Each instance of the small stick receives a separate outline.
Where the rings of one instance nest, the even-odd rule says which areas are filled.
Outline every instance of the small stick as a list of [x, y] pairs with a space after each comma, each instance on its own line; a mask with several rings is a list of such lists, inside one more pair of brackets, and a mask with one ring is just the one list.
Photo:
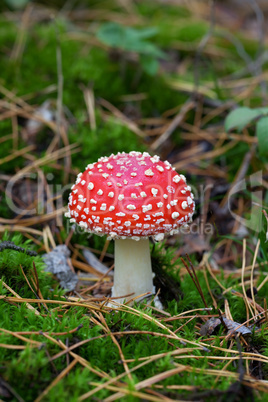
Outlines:
[[207, 307], [208, 307], [205, 300], [202, 289], [200, 285], [198, 277], [197, 277], [195, 269], [192, 263], [188, 254], [186, 254], [188, 260], [191, 268], [194, 274], [196, 282], [198, 286], [200, 295], [203, 295], [201, 296], [204, 302], [206, 308]]
[[37, 270], [34, 261], [33, 263], [34, 274], [35, 278], [37, 287], [37, 293], [39, 296], [40, 292], [39, 281]]
[[80, 294], [82, 295], [87, 292], [91, 291], [97, 287], [98, 287], [98, 286], [103, 280], [112, 270], [114, 267], [114, 263], [108, 270], [108, 271], [101, 276], [95, 284], [81, 291]]
[[29, 287], [36, 297], [37, 299], [38, 297], [38, 295], [37, 295], [29, 282], [27, 277], [23, 269], [21, 264], [19, 265], [23, 275]]
[[65, 245], [68, 247], [72, 237], [75, 231], [74, 227], [71, 227], [71, 228], [67, 237], [65, 241]]
[[229, 330], [226, 324], [223, 319], [220, 309], [218, 309], [219, 318], [222, 324], [227, 331], [228, 333], [229, 331]]
[[30, 256], [37, 256], [38, 254], [34, 251], [25, 249], [21, 247], [14, 244], [13, 242], [9, 241], [4, 241], [0, 243], [0, 252], [4, 250], [5, 249], [11, 249], [20, 252], [24, 253]]
[[151, 149], [155, 151], [158, 148], [166, 141], [185, 118], [188, 112], [195, 107], [195, 102], [189, 98], [187, 102], [183, 105], [180, 111], [171, 122], [167, 129], [160, 136], [152, 145], [151, 143]]
[[106, 240], [106, 241], [104, 245], [103, 249], [99, 258], [99, 261], [102, 262], [103, 260], [107, 250], [110, 243], [110, 240]]
[[267, 242], [268, 240], [268, 216], [266, 210], [264, 210], [262, 211], [266, 219], [267, 223], [266, 240]]
[[[190, 268], [183, 258], [181, 256], [181, 261], [182, 261], [189, 274], [197, 289], [199, 293], [206, 308], [208, 308], [208, 306], [206, 302], [202, 291], [194, 269], [191, 263], [191, 267], [193, 271], [195, 276], [193, 276], [193, 275]], [[187, 255], [188, 259], [190, 258]]]
[[263, 313], [265, 313], [265, 317], [266, 323], [268, 323], [268, 319], [267, 306], [267, 301], [268, 300], [264, 299], [264, 308], [265, 312]]
[[[40, 299], [39, 292], [38, 295], [32, 287], [23, 269], [21, 264], [20, 263], [20, 268], [25, 279], [27, 283], [31, 290], [34, 294], [37, 299]], [[41, 303], [42, 305], [46, 310], [49, 314], [50, 314], [48, 309], [45, 303]], [[33, 283], [34, 283], [33, 279], [31, 278]], [[38, 302], [38, 306], [40, 307], [40, 305]], [[41, 294], [42, 298], [44, 297]], [[39, 291], [40, 292], [38, 288], [37, 291]], [[37, 279], [38, 281], [38, 278]]]
[[201, 287], [198, 279], [193, 265], [190, 259], [188, 254], [186, 254], [186, 256], [187, 258], [193, 273], [197, 284], [199, 289], [199, 291], [201, 291]]
[[[8, 291], [14, 295], [18, 300], [16, 301], [19, 301], [23, 298], [21, 297], [11, 288], [2, 280], [2, 283]], [[39, 311], [34, 308], [30, 303], [26, 302], [26, 304], [27, 308], [33, 311], [34, 311], [35, 315], [40, 315]], [[4, 298], [8, 301], [9, 301], [8, 299], [10, 298], [6, 297]]]

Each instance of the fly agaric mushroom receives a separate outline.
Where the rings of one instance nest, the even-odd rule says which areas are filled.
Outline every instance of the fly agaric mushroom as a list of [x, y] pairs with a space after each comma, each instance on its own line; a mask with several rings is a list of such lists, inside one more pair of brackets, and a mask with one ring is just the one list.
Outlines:
[[[79, 173], [75, 184], [69, 197], [69, 211], [66, 215], [71, 221], [77, 223], [88, 232], [94, 233], [101, 236], [107, 234], [109, 239], [115, 239], [115, 254], [114, 285], [112, 289], [112, 297], [119, 297], [130, 294], [130, 298], [149, 292], [154, 294], [153, 278], [151, 264], [149, 242], [148, 237], [152, 236], [157, 241], [162, 240], [165, 233], [172, 234], [178, 232], [179, 226], [186, 226], [191, 220], [195, 206], [191, 189], [187, 184], [184, 176], [178, 174], [168, 161], [162, 162], [158, 156], [151, 157], [147, 152], [142, 153], [133, 151], [128, 154], [122, 153], [108, 157], [102, 157], [96, 162], [88, 165], [83, 173]], [[130, 299], [122, 297], [118, 302]]]

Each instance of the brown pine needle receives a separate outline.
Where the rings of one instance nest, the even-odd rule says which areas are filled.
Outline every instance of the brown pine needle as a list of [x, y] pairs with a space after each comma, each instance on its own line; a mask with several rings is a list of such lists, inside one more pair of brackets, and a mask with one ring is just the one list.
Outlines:
[[34, 402], [39, 402], [45, 397], [46, 397], [53, 387], [57, 385], [72, 369], [78, 362], [75, 358], [60, 374], [56, 377], [42, 393], [36, 398]]
[[[204, 295], [203, 293], [198, 279], [194, 268], [192, 264], [188, 255], [187, 256], [188, 260], [190, 264], [190, 268], [188, 265], [185, 260], [181, 257], [181, 261], [182, 261], [189, 274], [197, 289], [199, 293], [206, 308], [208, 308], [208, 306], [205, 300]], [[192, 272], [191, 270], [192, 268]]]
[[[4, 299], [8, 301], [11, 299], [16, 299], [16, 302], [22, 302], [23, 298], [21, 297], [12, 289], [2, 280], [1, 281], [2, 283], [7, 290], [15, 296], [15, 298], [11, 298], [5, 297]], [[31, 298], [29, 302], [28, 300], [26, 303], [27, 308], [31, 310], [33, 310], [35, 315], [40, 315], [39, 311], [37, 310], [30, 304], [31, 300]]]

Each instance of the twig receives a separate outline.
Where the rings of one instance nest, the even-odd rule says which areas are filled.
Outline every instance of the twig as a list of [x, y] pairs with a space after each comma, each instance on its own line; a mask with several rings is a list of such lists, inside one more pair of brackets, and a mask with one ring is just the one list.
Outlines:
[[14, 152], [16, 150], [18, 150], [19, 139], [19, 135], [18, 122], [17, 116], [13, 115], [11, 119], [12, 125], [12, 132], [13, 148]]
[[11, 55], [11, 59], [17, 62], [17, 61], [21, 59], [26, 42], [26, 38], [27, 30], [29, 27], [31, 19], [31, 15], [33, 10], [33, 5], [29, 3], [22, 15], [21, 21], [21, 25], [18, 32], [17, 36]]
[[[2, 280], [1, 281], [3, 285], [8, 291], [14, 295], [17, 302], [20, 302], [24, 299], [20, 296], [11, 288]], [[39, 311], [34, 308], [29, 302], [26, 302], [26, 304], [27, 308], [33, 311], [34, 311], [35, 315], [40, 315]], [[10, 298], [6, 297], [3, 299], [9, 301]]]
[[246, 293], [244, 281], [244, 274], [246, 263], [246, 238], [244, 238], [243, 241], [243, 257], [241, 275], [241, 284], [244, 297], [244, 301], [246, 306], [247, 306], [250, 311], [252, 315], [253, 316], [254, 316], [253, 311], [250, 304]]
[[5, 163], [9, 162], [14, 159], [20, 156], [22, 156], [26, 153], [35, 149], [35, 147], [34, 145], [30, 145], [23, 148], [12, 152], [11, 154], [4, 157], [0, 159], [0, 165], [1, 165]]
[[[203, 293], [198, 279], [194, 268], [188, 255], [186, 254], [188, 260], [191, 266], [189, 267], [185, 260], [181, 257], [181, 261], [182, 261], [189, 274], [197, 289], [199, 293], [206, 308], [208, 308], [208, 306], [205, 300], [204, 295]], [[190, 268], [192, 268], [192, 272]]]
[[0, 243], [0, 252], [6, 249], [11, 249], [20, 252], [24, 253], [30, 256], [36, 256], [39, 254], [36, 252], [31, 250], [27, 250], [22, 247], [15, 245], [13, 242], [9, 241], [4, 241]]
[[118, 109], [113, 105], [111, 103], [104, 99], [99, 99], [99, 104], [106, 108], [108, 110], [116, 117], [121, 121], [121, 123], [125, 125], [132, 131], [137, 135], [142, 138], [144, 138], [146, 136], [144, 132], [141, 130], [140, 130], [138, 126], [126, 116]]
[[158, 149], [170, 136], [173, 132], [180, 124], [185, 118], [187, 113], [192, 109], [193, 109], [196, 103], [192, 100], [188, 99], [186, 103], [183, 106], [180, 111], [171, 122], [170, 124], [165, 131], [155, 142], [151, 144], [151, 149], [154, 150]]
[[229, 330], [224, 320], [223, 319], [220, 309], [218, 309], [219, 318], [221, 322], [221, 323], [223, 326], [227, 331], [228, 333], [229, 331]]
[[77, 358], [76, 360], [75, 358], [58, 376], [54, 379], [44, 391], [40, 394], [38, 398], [36, 398], [34, 402], [40, 402], [48, 393], [52, 388], [58, 384], [60, 380], [64, 378], [78, 362]]
[[34, 274], [36, 283], [37, 291], [38, 296], [40, 293], [39, 280], [38, 275], [35, 264], [33, 261], [33, 266]]
[[267, 222], [266, 239], [266, 243], [268, 240], [268, 216], [266, 210], [262, 209], [264, 210], [262, 211]]
[[0, 386], [7, 389], [10, 393], [11, 394], [16, 398], [18, 402], [24, 402], [24, 399], [20, 397], [20, 396], [4, 379], [0, 377]]
[[256, 315], [258, 312], [256, 306], [254, 291], [253, 286], [253, 280], [254, 270], [258, 253], [260, 244], [260, 239], [258, 239], [258, 240], [254, 254], [252, 265], [250, 281], [251, 292], [251, 296], [253, 304], [254, 314]]
[[93, 89], [82, 86], [83, 93], [85, 102], [86, 104], [89, 120], [91, 130], [96, 130], [97, 124], [96, 126], [95, 107], [95, 101]]
[[199, 78], [200, 62], [202, 53], [204, 49], [210, 38], [213, 34], [215, 22], [215, 4], [214, 0], [210, 0], [210, 24], [208, 32], [203, 36], [199, 44], [195, 55], [194, 64], [194, 78], [195, 92], [194, 90], [195, 96], [196, 96], [198, 92], [199, 82]]
[[98, 278], [96, 283], [88, 288], [85, 289], [80, 292], [81, 296], [82, 295], [87, 292], [91, 291], [97, 287], [99, 286], [99, 285], [103, 280], [114, 268], [114, 263], [108, 270], [107, 272], [102, 275], [102, 276]]

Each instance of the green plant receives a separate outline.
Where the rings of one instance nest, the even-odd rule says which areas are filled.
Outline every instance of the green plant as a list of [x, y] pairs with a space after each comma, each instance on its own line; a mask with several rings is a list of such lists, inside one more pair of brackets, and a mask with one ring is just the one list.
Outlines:
[[117, 23], [109, 22], [101, 25], [97, 32], [97, 37], [100, 41], [113, 48], [125, 51], [138, 53], [141, 65], [144, 71], [150, 75], [155, 75], [158, 69], [158, 58], [166, 58], [165, 53], [160, 50], [158, 46], [150, 42], [149, 39], [156, 35], [158, 31], [155, 27], [138, 28], [126, 27]]
[[228, 132], [236, 128], [238, 131], [242, 131], [246, 126], [256, 124], [256, 134], [258, 139], [259, 153], [262, 157], [263, 156], [267, 155], [268, 149], [268, 107], [256, 108], [243, 107], [239, 107], [229, 113], [225, 120], [225, 130]]
[[[29, 278], [36, 278], [36, 274], [38, 277], [38, 284], [46, 296], [50, 288], [54, 282], [51, 275], [47, 273], [43, 270], [44, 263], [40, 255], [32, 256], [27, 254], [24, 250], [33, 250], [32, 243], [28, 240], [25, 241], [20, 234], [16, 234], [10, 237], [6, 232], [1, 240], [6, 241], [10, 241], [21, 250], [12, 249], [8, 248], [0, 250], [0, 278], [10, 287], [19, 294], [20, 297], [32, 297], [33, 294], [25, 278], [25, 276]], [[31, 279], [29, 279], [29, 280], [32, 285]]]

